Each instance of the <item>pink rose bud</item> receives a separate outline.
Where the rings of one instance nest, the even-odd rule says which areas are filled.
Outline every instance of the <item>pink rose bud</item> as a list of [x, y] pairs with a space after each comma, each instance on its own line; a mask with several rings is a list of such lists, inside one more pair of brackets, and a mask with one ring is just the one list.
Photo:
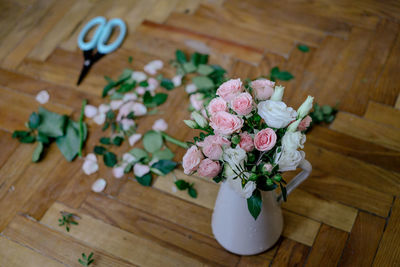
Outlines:
[[241, 148], [247, 152], [249, 152], [253, 150], [254, 148], [254, 143], [252, 137], [246, 132], [244, 132], [240, 134], [241, 139], [239, 145]]
[[275, 82], [265, 79], [260, 79], [251, 82], [251, 87], [253, 88], [255, 95], [258, 100], [266, 100], [270, 98], [274, 92], [274, 90]]
[[242, 115], [244, 116], [249, 114], [252, 111], [253, 107], [253, 100], [250, 94], [246, 92], [245, 93], [241, 93], [236, 96], [232, 102], [232, 108], [237, 114]]
[[310, 116], [306, 116], [300, 123], [298, 126], [298, 130], [301, 131], [305, 131], [309, 127], [311, 122], [312, 122], [312, 118]]
[[227, 111], [227, 103], [223, 98], [219, 97], [212, 99], [209, 104], [207, 108], [208, 112], [210, 115], [211, 116], [220, 111]]
[[198, 111], [202, 109], [204, 101], [202, 97], [203, 97], [203, 95], [199, 93], [195, 93], [197, 94], [192, 94], [190, 97], [190, 102], [193, 108]]
[[188, 149], [183, 158], [182, 163], [184, 169], [184, 173], [186, 174], [190, 174], [195, 171], [196, 171], [200, 163], [200, 162], [204, 157], [202, 153], [196, 146], [193, 146]]
[[260, 151], [267, 151], [272, 149], [276, 143], [277, 137], [275, 133], [271, 128], [267, 128], [260, 131], [255, 135], [254, 142], [255, 148]]
[[218, 175], [221, 169], [221, 167], [218, 161], [213, 161], [207, 158], [203, 160], [202, 160], [197, 171], [198, 175], [203, 176], [201, 177], [213, 178]]
[[226, 82], [221, 85], [220, 86], [217, 91], [216, 94], [224, 99], [224, 100], [229, 101], [233, 100], [234, 97], [238, 94], [243, 91], [241, 79], [232, 79]]
[[263, 170], [267, 172], [271, 172], [273, 168], [272, 164], [268, 163], [267, 163], [263, 165]]
[[243, 124], [243, 120], [240, 118], [234, 115], [224, 111], [220, 111], [213, 115], [210, 119], [210, 125], [214, 130], [216, 134], [225, 135], [230, 135], [235, 132], [237, 132], [242, 128]]

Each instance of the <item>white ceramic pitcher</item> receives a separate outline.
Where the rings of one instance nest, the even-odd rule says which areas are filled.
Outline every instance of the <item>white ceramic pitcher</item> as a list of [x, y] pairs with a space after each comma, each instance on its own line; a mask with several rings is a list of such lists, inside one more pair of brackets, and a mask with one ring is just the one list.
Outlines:
[[[282, 232], [283, 226], [283, 219], [280, 204], [282, 199], [276, 195], [275, 191], [261, 191], [263, 204], [261, 212], [256, 220], [252, 216], [249, 211], [247, 205], [247, 200], [234, 191], [227, 182], [222, 182], [215, 204], [214, 211], [212, 217], [212, 231], [217, 241], [227, 250], [233, 253], [241, 255], [252, 255], [260, 253], [272, 247], [279, 238]], [[312, 166], [307, 160], [303, 160], [299, 166], [302, 170], [298, 175], [289, 182], [286, 188], [288, 195], [300, 184], [308, 177], [312, 170]]]

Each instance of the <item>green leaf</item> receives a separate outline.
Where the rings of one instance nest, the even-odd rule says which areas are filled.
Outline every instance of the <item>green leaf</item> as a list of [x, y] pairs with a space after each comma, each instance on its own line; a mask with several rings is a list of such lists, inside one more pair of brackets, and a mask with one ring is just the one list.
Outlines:
[[[78, 123], [73, 121], [69, 119], [67, 123], [66, 132], [64, 136], [59, 136], [61, 137], [56, 138], [56, 143], [59, 149], [64, 156], [67, 160], [67, 161], [71, 161], [75, 158], [79, 151], [80, 146], [79, 125]], [[86, 128], [86, 124], [84, 127]]]
[[294, 77], [290, 72], [286, 71], [282, 71], [280, 72], [276, 75], [275, 76], [276, 79], [284, 81], [288, 81], [294, 78]]
[[26, 136], [19, 139], [20, 142], [23, 143], [31, 143], [35, 142], [36, 139], [35, 136], [34, 136], [28, 135], [30, 136]]
[[301, 51], [304, 52], [304, 53], [309, 52], [310, 49], [309, 48], [307, 45], [300, 44], [296, 47]]
[[124, 138], [120, 136], [116, 136], [113, 140], [113, 144], [117, 146], [120, 146], [124, 140]]
[[107, 137], [104, 137], [100, 138], [100, 143], [106, 145], [110, 145], [111, 143], [111, 139]]
[[214, 72], [214, 68], [211, 67], [211, 66], [203, 64], [201, 64], [198, 66], [197, 73], [198, 73], [204, 76], [208, 76], [210, 74]]
[[139, 148], [134, 148], [127, 153], [129, 153], [135, 157], [138, 161], [142, 159], [147, 158], [149, 157], [148, 153], [144, 150]]
[[123, 83], [120, 87], [120, 88], [116, 90], [116, 92], [121, 93], [125, 93], [129, 92], [133, 90], [136, 84], [136, 81], [132, 80], [132, 82], [128, 83]]
[[169, 79], [165, 78], [164, 77], [161, 81], [160, 85], [165, 88], [165, 89], [170, 90], [174, 89], [174, 85], [172, 81]]
[[86, 137], [84, 137], [84, 129], [85, 125], [83, 121], [84, 119], [84, 112], [87, 101], [85, 98], [82, 102], [81, 111], [79, 121], [79, 137], [80, 141], [78, 154], [81, 158], [82, 156], [82, 151], [84, 143], [86, 139]]
[[323, 105], [321, 108], [323, 114], [325, 115], [329, 115], [333, 112], [333, 108], [331, 106], [327, 105]]
[[103, 98], [107, 96], [108, 92], [113, 89], [113, 88], [118, 86], [131, 77], [132, 71], [133, 70], [125, 69], [120, 77], [118, 81], [115, 82], [111, 80], [103, 89], [102, 96]]
[[108, 120], [113, 120], [115, 117], [115, 112], [111, 110], [109, 110], [108, 112], [107, 110], [106, 117]]
[[191, 196], [193, 198], [197, 198], [197, 193], [196, 189], [191, 186], [191, 187], [188, 188], [188, 192], [189, 196]]
[[174, 153], [168, 148], [166, 148], [162, 150], [159, 150], [153, 153], [152, 156], [153, 159], [164, 160], [172, 160], [174, 157]]
[[163, 145], [163, 141], [162, 137], [160, 133], [152, 130], [150, 130], [144, 135], [143, 140], [143, 145], [145, 150], [150, 153], [153, 153], [161, 149], [162, 145]]
[[32, 162], [37, 162], [39, 161], [43, 151], [44, 145], [43, 147], [43, 143], [39, 142], [32, 155]]
[[209, 89], [214, 88], [215, 84], [214, 83], [209, 77], [201, 76], [195, 76], [197, 77], [193, 77], [192, 81], [196, 86], [199, 89]]
[[183, 64], [183, 63], [187, 62], [187, 60], [186, 56], [182, 50], [176, 50], [176, 52], [175, 53], [177, 62]]
[[103, 160], [106, 166], [111, 167], [113, 167], [117, 162], [117, 158], [115, 154], [111, 152], [106, 152], [103, 156]]
[[191, 73], [195, 71], [196, 71], [197, 68], [196, 67], [193, 63], [194, 62], [187, 62], [182, 65], [183, 69], [185, 72], [186, 73]]
[[208, 56], [207, 54], [203, 54], [196, 52], [191, 55], [191, 61], [196, 67], [200, 64], [207, 64], [208, 62]]
[[142, 81], [139, 83], [139, 86], [144, 87], [148, 87], [149, 85], [148, 81], [146, 80]]
[[30, 132], [28, 131], [17, 130], [13, 132], [12, 137], [13, 138], [19, 138], [17, 139], [21, 138], [26, 137], [30, 135]]
[[133, 71], [133, 70], [126, 68], [125, 68], [122, 73], [118, 78], [117, 85], [122, 83], [127, 80], [131, 78]]
[[[39, 132], [46, 135], [46, 136], [53, 137], [57, 137], [62, 136], [65, 134], [65, 130], [67, 123], [68, 119], [67, 116], [58, 114], [53, 112], [49, 111], [42, 107], [39, 107], [39, 113], [41, 120], [41, 122], [38, 128], [37, 128]], [[79, 138], [78, 140], [78, 145], [79, 143]]]
[[136, 176], [137, 181], [142, 185], [145, 186], [150, 186], [152, 182], [152, 177], [151, 173], [147, 173], [147, 174], [141, 177]]
[[251, 197], [247, 199], [248, 209], [251, 214], [254, 218], [256, 220], [259, 215], [261, 211], [262, 205], [262, 199], [260, 191], [257, 189], [255, 190], [254, 190], [252, 195]]
[[36, 136], [37, 141], [44, 143], [42, 144], [46, 144], [50, 143], [50, 139], [45, 135], [41, 133], [38, 133], [37, 138]]
[[155, 105], [158, 106], [164, 103], [167, 99], [168, 95], [164, 93], [157, 93], [153, 98], [152, 100]]
[[165, 175], [167, 174], [176, 168], [177, 164], [176, 162], [169, 160], [159, 160], [159, 161], [155, 163], [150, 167], [157, 169], [163, 173]]
[[95, 146], [94, 149], [94, 153], [98, 155], [104, 155], [107, 151], [107, 149], [101, 146]]
[[180, 190], [184, 190], [188, 188], [189, 188], [190, 184], [184, 180], [181, 179], [176, 181], [175, 182], [176, 187]]
[[131, 56], [128, 57], [128, 62], [131, 63], [132, 63], [133, 59], [133, 57]]
[[287, 200], [287, 193], [286, 186], [285, 188], [281, 182], [280, 185], [280, 186], [282, 193], [283, 200], [286, 202]]
[[28, 123], [28, 125], [30, 129], [35, 129], [39, 126], [40, 122], [40, 117], [38, 113], [34, 112], [30, 115]]

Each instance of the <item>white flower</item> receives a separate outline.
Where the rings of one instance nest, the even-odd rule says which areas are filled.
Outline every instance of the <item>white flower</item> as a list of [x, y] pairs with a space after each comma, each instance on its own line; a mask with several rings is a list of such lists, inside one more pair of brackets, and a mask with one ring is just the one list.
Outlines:
[[122, 102], [126, 102], [132, 100], [137, 100], [137, 95], [134, 93], [126, 93], [126, 95], [125, 93], [122, 100], [124, 101]]
[[134, 102], [136, 103], [133, 103], [132, 107], [132, 111], [133, 111], [135, 116], [141, 116], [146, 114], [147, 113], [147, 109], [146, 106], [141, 103]]
[[113, 176], [118, 179], [123, 177], [124, 175], [124, 170], [126, 166], [126, 164], [122, 164], [121, 166], [115, 167], [113, 168], [112, 173], [113, 171]]
[[295, 132], [297, 129], [302, 119], [299, 119], [295, 121], [290, 124], [287, 129], [287, 132]]
[[148, 165], [140, 164], [142, 163], [136, 163], [134, 166], [134, 172], [135, 176], [140, 177], [141, 177], [147, 174], [148, 172], [149, 174], [150, 169]]
[[123, 160], [123, 162], [127, 163], [131, 163], [135, 161], [136, 161], [136, 159], [132, 154], [128, 153], [124, 153], [122, 158]]
[[194, 129], [198, 128], [198, 124], [194, 121], [190, 120], [183, 120], [186, 125], [191, 128]]
[[130, 128], [135, 126], [135, 121], [131, 119], [125, 119], [127, 118], [123, 119], [120, 121], [122, 125], [122, 129], [125, 131], [128, 131]]
[[136, 143], [141, 139], [142, 135], [140, 134], [134, 134], [129, 137], [128, 141], [130, 145], [130, 146], [134, 146], [135, 144]]
[[97, 107], [96, 107], [92, 105], [86, 105], [84, 111], [85, 116], [89, 118], [93, 118], [97, 113], [98, 112]]
[[100, 113], [96, 115], [93, 117], [93, 121], [97, 124], [100, 125], [104, 124], [104, 123], [106, 119], [106, 115], [104, 113]]
[[101, 104], [98, 109], [98, 112], [101, 113], [105, 114], [106, 113], [111, 109], [110, 105], [106, 104]]
[[142, 95], [144, 95], [146, 91], [146, 88], [140, 86], [136, 88], [136, 90], [137, 94]]
[[248, 181], [243, 189], [243, 195], [246, 199], [251, 197], [252, 196], [253, 192], [256, 188], [256, 183], [253, 181]]
[[[227, 178], [227, 181], [231, 188], [243, 198], [247, 199], [247, 198], [251, 197], [253, 192], [256, 188], [256, 183], [253, 181], [247, 181], [247, 182], [244, 188], [242, 186], [242, 182], [241, 178], [237, 177], [239, 178], [232, 179], [237, 176], [235, 175]], [[247, 177], [249, 175], [248, 173]]]
[[112, 100], [110, 103], [110, 107], [112, 110], [116, 110], [118, 109], [123, 105], [124, 101], [120, 100]]
[[282, 149], [287, 151], [292, 150], [296, 150], [299, 148], [304, 148], [304, 144], [306, 140], [306, 136], [300, 132], [298, 131], [296, 132], [286, 132], [282, 139]]
[[92, 187], [92, 191], [97, 192], [102, 192], [105, 188], [107, 183], [106, 182], [103, 178], [101, 178], [97, 179], [93, 184]]
[[283, 150], [278, 157], [279, 171], [283, 172], [285, 171], [289, 171], [296, 170], [301, 161], [304, 159], [305, 155], [304, 151], [292, 150]]
[[307, 97], [307, 98], [302, 104], [297, 111], [298, 115], [299, 118], [301, 119], [308, 115], [309, 111], [311, 110], [314, 97], [310, 96]]
[[131, 78], [137, 82], [138, 83], [139, 83], [147, 79], [147, 75], [143, 72], [137, 71], [133, 71], [131, 75]]
[[241, 148], [238, 145], [235, 149], [231, 148], [230, 147], [224, 150], [223, 156], [223, 160], [228, 163], [231, 167], [232, 168], [236, 171], [238, 170], [237, 166], [243, 166], [244, 160], [247, 158], [246, 151]]
[[197, 88], [195, 84], [191, 83], [192, 84], [188, 84], [185, 88], [185, 91], [189, 94], [193, 93], [197, 91]]
[[196, 111], [193, 111], [191, 114], [191, 118], [202, 128], [203, 128], [207, 127], [208, 123], [208, 122], [201, 114]]
[[159, 84], [157, 80], [158, 79], [153, 78], [149, 78], [148, 80], [148, 84], [149, 84], [147, 88], [147, 90], [151, 92], [155, 90], [158, 86]]
[[156, 71], [160, 69], [163, 67], [163, 62], [160, 60], [155, 60], [150, 62], [144, 67], [144, 71], [152, 75], [154, 75], [158, 72]]
[[273, 95], [271, 96], [270, 100], [273, 101], [280, 101], [282, 100], [285, 87], [278, 85], [279, 86], [275, 86]]
[[177, 87], [181, 85], [182, 83], [182, 77], [181, 75], [177, 75], [173, 77], [172, 80], [173, 83], [175, 87]]
[[295, 120], [297, 115], [296, 111], [291, 108], [292, 107], [287, 107], [285, 103], [281, 101], [275, 101], [268, 100], [258, 103], [258, 113], [265, 121], [269, 127], [276, 128], [283, 128], [287, 126], [291, 121]]
[[153, 130], [158, 131], [166, 131], [168, 127], [168, 125], [164, 119], [159, 119], [155, 121], [152, 127]]
[[36, 96], [36, 101], [40, 103], [40, 104], [44, 104], [48, 102], [50, 97], [48, 92], [45, 90], [43, 90], [39, 92]]
[[82, 167], [83, 170], [86, 175], [90, 175], [98, 171], [99, 167], [97, 163], [97, 159], [95, 155], [96, 154], [91, 153], [86, 156], [84, 163]]

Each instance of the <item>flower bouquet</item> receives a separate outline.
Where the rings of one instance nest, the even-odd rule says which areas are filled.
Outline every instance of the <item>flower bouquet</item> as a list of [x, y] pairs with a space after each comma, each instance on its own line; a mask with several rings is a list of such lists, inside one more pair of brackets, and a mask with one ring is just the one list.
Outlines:
[[286, 183], [282, 177], [282, 172], [295, 170], [305, 157], [305, 152], [298, 149], [302, 149], [306, 138], [304, 133], [312, 120], [308, 114], [312, 107], [313, 97], [309, 96], [297, 111], [285, 104], [282, 100], [284, 87], [266, 79], [260, 79], [248, 82], [243, 85], [240, 79], [232, 79], [220, 85], [214, 98], [203, 103], [203, 109], [191, 113], [192, 120], [184, 120], [189, 127], [202, 130], [199, 136], [195, 137], [183, 158], [183, 166], [185, 174], [192, 174], [196, 172], [199, 176], [211, 178], [217, 183], [224, 180], [242, 197], [247, 199], [247, 207], [255, 221], [261, 212], [262, 202], [261, 191], [270, 191], [280, 187], [283, 199], [286, 200]]

